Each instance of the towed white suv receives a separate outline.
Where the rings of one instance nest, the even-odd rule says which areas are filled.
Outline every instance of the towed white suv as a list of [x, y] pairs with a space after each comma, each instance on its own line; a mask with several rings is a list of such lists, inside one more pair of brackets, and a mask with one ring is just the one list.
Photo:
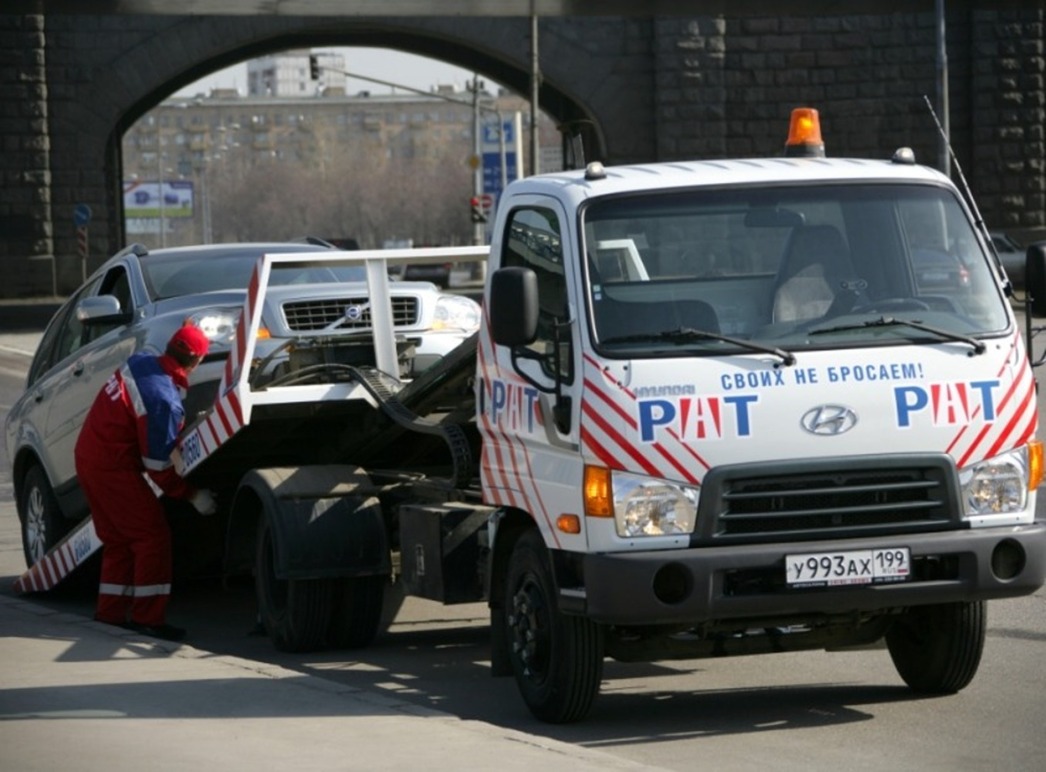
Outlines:
[[[172, 333], [187, 319], [199, 325], [212, 341], [208, 355], [192, 375], [186, 403], [187, 419], [212, 406], [252, 274], [263, 253], [329, 252], [329, 245], [280, 242], [221, 244], [151, 250], [133, 244], [108, 260], [64, 303], [47, 326], [29, 369], [25, 391], [8, 412], [5, 431], [27, 566], [35, 563], [89, 512], [75, 474], [73, 448], [85, 415], [102, 384], [134, 351], [161, 351]], [[311, 375], [339, 367], [374, 364], [363, 360], [374, 348], [356, 343], [369, 338], [370, 309], [364, 268], [301, 263], [285, 269], [270, 279], [252, 377], [262, 382], [307, 382]], [[391, 282], [400, 372], [391, 375], [405, 379], [433, 365], [478, 329], [481, 317], [480, 305], [464, 296], [443, 293], [432, 283], [395, 281]]]

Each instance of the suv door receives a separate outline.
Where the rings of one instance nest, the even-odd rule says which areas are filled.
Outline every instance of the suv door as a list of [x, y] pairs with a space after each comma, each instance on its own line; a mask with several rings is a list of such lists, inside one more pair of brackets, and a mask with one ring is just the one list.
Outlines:
[[46, 415], [42, 435], [46, 464], [53, 486], [60, 495], [65, 492], [62, 487], [75, 477], [73, 452], [80, 428], [93, 401], [107, 379], [135, 350], [135, 338], [126, 323], [86, 324], [78, 318], [77, 306], [86, 298], [103, 294], [116, 296], [121, 301], [121, 311], [131, 311], [131, 294], [128, 289], [126, 268], [119, 264], [88, 285], [70, 301], [72, 308], [65, 317], [55, 340], [51, 370], [37, 385], [40, 395], [37, 401], [46, 404]]

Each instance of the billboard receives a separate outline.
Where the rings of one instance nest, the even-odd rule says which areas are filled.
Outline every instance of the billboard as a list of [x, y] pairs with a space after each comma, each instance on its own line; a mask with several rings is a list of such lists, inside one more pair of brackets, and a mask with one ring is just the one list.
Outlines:
[[124, 213], [126, 218], [191, 218], [193, 214], [194, 196], [193, 183], [187, 180], [153, 181], [127, 180], [123, 186], [123, 197]]

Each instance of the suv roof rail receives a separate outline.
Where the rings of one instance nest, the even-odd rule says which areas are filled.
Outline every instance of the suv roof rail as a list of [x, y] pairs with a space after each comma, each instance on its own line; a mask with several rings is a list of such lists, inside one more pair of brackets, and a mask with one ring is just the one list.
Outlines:
[[335, 245], [321, 238], [313, 236], [302, 236], [288, 240], [292, 243], [301, 243], [313, 245], [323, 246], [334, 249]]
[[133, 254], [138, 257], [142, 257], [149, 254], [148, 248], [141, 244], [134, 241], [133, 243], [129, 244], [117, 253], [117, 256], [122, 256], [128, 254]]

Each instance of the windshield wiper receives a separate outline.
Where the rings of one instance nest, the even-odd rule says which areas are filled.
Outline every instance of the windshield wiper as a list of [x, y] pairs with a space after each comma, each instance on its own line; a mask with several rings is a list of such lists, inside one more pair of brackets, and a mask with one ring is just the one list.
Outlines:
[[918, 320], [908, 320], [885, 316], [878, 319], [852, 324], [847, 324], [810, 330], [808, 335], [816, 335], [869, 328], [900, 326], [916, 329], [935, 335], [942, 339], [965, 343], [971, 346], [976, 354], [981, 354], [985, 352], [987, 346], [984, 342], [969, 336], [924, 324]]
[[613, 337], [599, 342], [603, 344], [654, 342], [668, 342], [677, 343], [698, 340], [715, 340], [734, 345], [747, 350], [763, 353], [767, 353], [780, 358], [786, 367], [795, 364], [796, 358], [791, 352], [775, 347], [769, 346], [708, 331], [685, 327], [654, 333], [639, 333]]

